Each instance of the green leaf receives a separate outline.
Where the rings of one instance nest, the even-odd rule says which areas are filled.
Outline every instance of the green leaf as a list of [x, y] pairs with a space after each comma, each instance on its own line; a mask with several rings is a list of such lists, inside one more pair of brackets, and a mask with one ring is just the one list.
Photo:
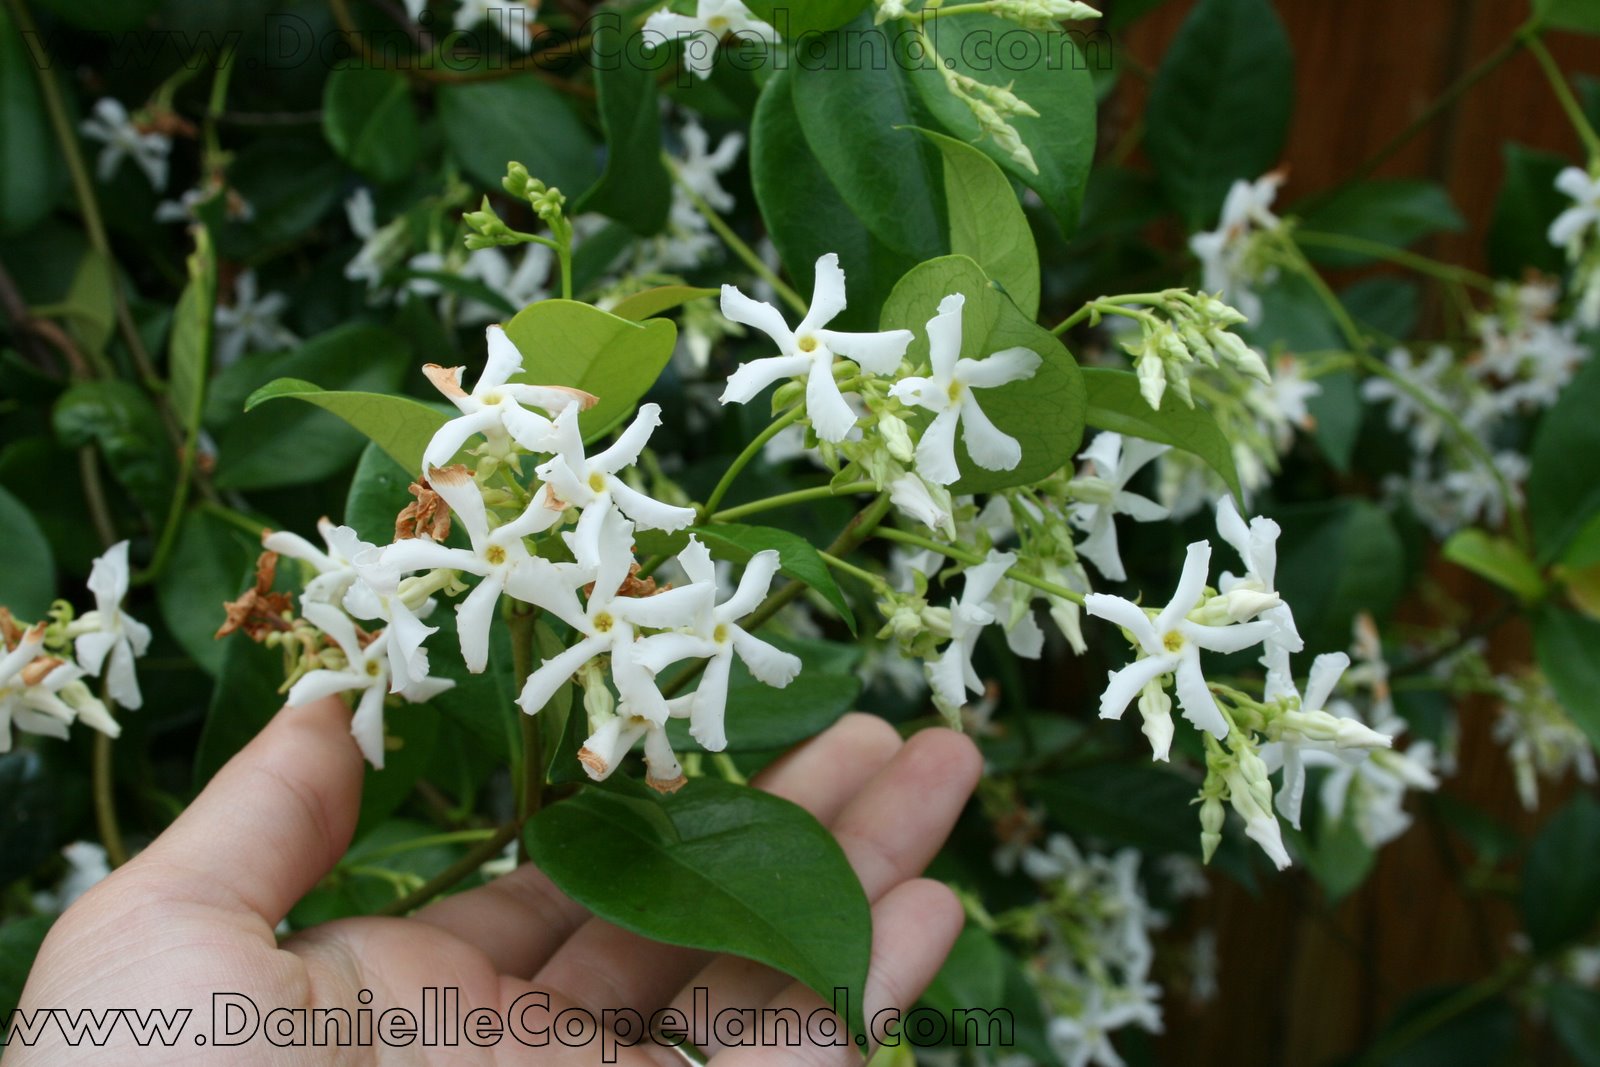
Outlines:
[[1231, 184], [1238, 179], [1254, 180], [1279, 163], [1293, 107], [1294, 90], [1292, 49], [1281, 20], [1269, 0], [1200, 0], [1181, 26], [1158, 71], [1146, 111], [1147, 131], [1144, 143], [1171, 201], [1192, 230], [1214, 223]]
[[[1308, 213], [1302, 221], [1306, 230], [1360, 238], [1393, 247], [1405, 247], [1430, 234], [1461, 231], [1465, 224], [1444, 186], [1423, 179], [1370, 180], [1350, 187]], [[1349, 267], [1374, 262], [1375, 256], [1326, 247], [1307, 241], [1307, 256], [1316, 262], [1332, 267]]]
[[525, 838], [531, 858], [559, 889], [597, 916], [646, 938], [716, 952], [727, 952], [772, 966], [808, 985], [827, 1001], [844, 988], [858, 1017], [869, 957], [871, 922], [867, 899], [846, 857], [829, 831], [801, 807], [769, 794], [717, 779], [699, 778], [670, 797], [653, 797], [636, 784], [619, 781], [617, 789], [587, 788], [577, 796], [545, 808], [527, 827]]
[[1557, 277], [1565, 272], [1565, 252], [1547, 239], [1548, 227], [1560, 211], [1571, 204], [1554, 186], [1556, 175], [1571, 162], [1566, 157], [1508, 142], [1503, 148], [1504, 182], [1495, 204], [1488, 235], [1488, 259], [1495, 276], [1516, 277], [1529, 267]]
[[818, 551], [808, 540], [788, 531], [771, 527], [722, 523], [697, 527], [695, 531], [716, 557], [742, 563], [764, 549], [779, 552], [781, 573], [815, 590], [835, 608], [853, 634], [857, 633], [855, 616]]
[[838, 30], [810, 39], [804, 47], [809, 60], [795, 68], [793, 96], [800, 125], [817, 160], [854, 215], [890, 248], [917, 259], [926, 259], [946, 251], [939, 177], [930, 147], [910, 129], [919, 114], [905, 70], [899, 62], [863, 63], [849, 61], [865, 40], [885, 42], [893, 39], [872, 30], [865, 14], [848, 30]]
[[1531, 452], [1532, 465], [1527, 484], [1528, 512], [1533, 531], [1537, 563], [1544, 564], [1556, 559], [1600, 510], [1600, 478], [1595, 478], [1592, 463], [1583, 459], [1600, 453], [1600, 422], [1594, 415], [1600, 408], [1600, 360], [1589, 360], [1562, 392], [1555, 405], [1543, 415]]
[[1365, 407], [1354, 375], [1348, 370], [1319, 375], [1316, 379], [1322, 390], [1307, 400], [1308, 411], [1315, 420], [1311, 434], [1333, 468], [1342, 473], [1349, 471], [1354, 450], [1360, 431]]
[[[886, 246], [852, 213], [814, 155], [802, 131], [794, 103], [792, 70], [786, 69], [773, 76], [760, 95], [753, 121], [750, 160], [753, 188], [766, 227], [795, 286], [804, 294], [812, 290], [815, 261], [828, 252], [837, 253], [848, 280], [849, 306], [834, 322], [839, 329], [875, 328], [879, 310], [897, 280], [916, 262]], [[827, 226], [818, 226], [818, 219], [827, 219]]]
[[[928, 64], [916, 63], [911, 79], [929, 109], [955, 138], [974, 144], [1009, 174], [1037, 193], [1067, 236], [1074, 231], [1093, 159], [1096, 130], [1096, 94], [1087, 61], [1071, 37], [1063, 33], [1045, 35], [987, 15], [942, 17], [928, 26], [941, 58], [957, 72], [990, 85], [1007, 87], [1039, 113], [1039, 118], [1019, 116], [1009, 120], [1032, 153], [1039, 172], [1030, 171], [982, 132], [968, 105], [951, 94], [941, 73]], [[994, 51], [1004, 48], [1006, 59], [995, 63]]]
[[1448, 986], [1423, 991], [1400, 1006], [1374, 1044], [1383, 1047], [1387, 1038], [1401, 1033], [1410, 1037], [1382, 1057], [1367, 1057], [1359, 1062], [1372, 1067], [1458, 1067], [1467, 1063], [1477, 1067], [1496, 1067], [1510, 1063], [1517, 1043], [1518, 1015], [1504, 997], [1477, 999], [1446, 1014], [1446, 1005], [1457, 1005], [1468, 987]]
[[1404, 590], [1404, 553], [1400, 539], [1386, 511], [1358, 498], [1282, 507], [1271, 515], [1283, 527], [1279, 548], [1279, 586], [1283, 599], [1293, 606], [1298, 628], [1307, 643], [1307, 654], [1345, 649], [1349, 645], [1354, 616], [1364, 611], [1383, 618]]
[[9, 884], [29, 874], [50, 856], [57, 843], [57, 824], [62, 802], [57, 795], [58, 785], [54, 782], [38, 753], [24, 748], [0, 756], [0, 883]]
[[47, 119], [36, 77], [37, 62], [44, 57], [42, 44], [35, 45], [40, 53], [34, 54], [15, 27], [9, 9], [0, 11], [0, 233], [15, 233], [27, 230], [45, 218], [66, 186], [66, 171]]
[[[160, 0], [39, 0], [38, 7], [49, 11], [75, 27], [97, 33], [123, 33], [139, 29], [160, 5]], [[4, 1012], [0, 1010], [0, 1018], [4, 1018]]]
[[[378, 433], [392, 443], [397, 439], [408, 442], [419, 433], [424, 406], [411, 400], [405, 420], [389, 424], [378, 421], [398, 414], [398, 405], [369, 403], [366, 397], [398, 390], [410, 360], [409, 345], [401, 335], [376, 327], [352, 324], [321, 334], [291, 352], [255, 355], [230, 367], [215, 382], [208, 414], [237, 405], [218, 429], [217, 485], [221, 488], [252, 489], [305, 484], [325, 478], [353, 464], [363, 446], [362, 433], [341, 421], [363, 418], [363, 432]], [[339, 416], [310, 409], [257, 411], [248, 410], [268, 397], [257, 396], [259, 388], [280, 377], [300, 379], [314, 374], [323, 384], [340, 387]], [[325, 395], [300, 388], [293, 394], [305, 398]]]
[[699, 299], [717, 296], [719, 289], [701, 288], [684, 285], [671, 285], [646, 289], [622, 300], [610, 310], [613, 315], [632, 321], [639, 322]]
[[1538, 570], [1518, 545], [1508, 538], [1495, 536], [1477, 528], [1467, 528], [1454, 533], [1441, 548], [1445, 558], [1530, 602], [1536, 601], [1544, 595], [1545, 584]]
[[[1029, 319], [991, 283], [977, 263], [964, 256], [948, 256], [922, 263], [903, 277], [884, 306], [881, 329], [909, 329], [916, 335], [907, 354], [912, 363], [926, 366], [929, 351], [926, 327], [945, 295], [964, 294], [962, 358], [981, 359], [1010, 347], [1026, 347], [1041, 356], [1042, 363], [1031, 378], [975, 393], [983, 409], [998, 429], [1014, 437], [1022, 447], [1021, 464], [1009, 471], [987, 471], [973, 463], [959, 438], [956, 453], [962, 476], [951, 488], [957, 495], [984, 492], [1037, 481], [1069, 464], [1081, 441], [1085, 418], [1085, 386], [1079, 367], [1058, 339]], [[925, 424], [932, 416], [919, 409], [918, 418]]]
[[1031, 319], [1037, 318], [1040, 296], [1040, 261], [1030, 225], [1008, 179], [994, 162], [973, 146], [932, 131], [920, 130], [941, 152], [951, 252], [972, 258], [1010, 297], [1024, 315]]
[[1534, 617], [1534, 645], [1538, 662], [1570, 718], [1582, 729], [1596, 749], [1600, 751], [1600, 664], [1595, 657], [1595, 650], [1600, 647], [1600, 621], [1548, 605]]
[[611, 217], [642, 235], [656, 234], [665, 226], [671, 203], [672, 179], [663, 163], [659, 106], [654, 73], [644, 64], [629, 61], [624, 54], [621, 24], [615, 19], [598, 20], [593, 37], [593, 60], [598, 111], [607, 146], [604, 168], [598, 182], [579, 198], [573, 212], [593, 211]]
[[52, 413], [53, 429], [64, 445], [74, 448], [95, 444], [116, 479], [146, 512], [153, 516], [164, 515], [176, 476], [175, 460], [159, 415], [147, 395], [131, 383], [119, 379], [79, 383], [68, 388], [57, 400]]
[[1565, 981], [1558, 981], [1543, 989], [1543, 1004], [1555, 1033], [1581, 1067], [1600, 1067], [1600, 992]]
[[1216, 472], [1236, 497], [1242, 498], [1230, 444], [1209, 411], [1199, 407], [1191, 409], [1175, 403], [1165, 405], [1161, 411], [1152, 410], [1140, 393], [1137, 377], [1132, 372], [1102, 368], [1085, 368], [1082, 373], [1088, 396], [1086, 423], [1096, 428], [1169, 445], [1197, 456]]
[[200, 426], [212, 347], [217, 281], [215, 260], [208, 231], [201, 225], [192, 228], [197, 244], [188, 261], [188, 283], [180, 297], [174, 315], [168, 358], [171, 399], [187, 432]]
[[1534, 0], [1533, 9], [1536, 21], [1544, 28], [1600, 35], [1600, 10], [1589, 0]]
[[1336, 904], [1364, 882], [1374, 866], [1377, 854], [1361, 837], [1354, 818], [1334, 818], [1318, 808], [1318, 831], [1313, 842], [1302, 835], [1298, 854], [1323, 889], [1329, 906]]
[[206, 512], [192, 511], [184, 516], [174, 551], [156, 586], [159, 609], [166, 626], [188, 657], [214, 677], [222, 670], [226, 647], [233, 642], [217, 640], [214, 635], [225, 619], [224, 603], [235, 599], [254, 582], [254, 562], [260, 551], [259, 542], [240, 529]]
[[29, 973], [53, 921], [50, 916], [27, 916], [6, 921], [0, 928], [0, 1019], [11, 1020], [11, 1014], [18, 1005]]
[[257, 644], [244, 635], [237, 633], [218, 643], [223, 649], [222, 663], [196, 753], [193, 771], [193, 785], [197, 790], [204, 787], [222, 766], [249, 743], [284, 705], [284, 697], [277, 691], [284, 679], [282, 653]]
[[545, 300], [525, 308], [504, 325], [506, 333], [524, 356], [524, 371], [511, 380], [582, 389], [600, 398], [596, 404], [579, 417], [585, 439], [594, 439], [627, 418], [643, 395], [652, 387], [670, 359], [676, 340], [676, 326], [667, 319], [654, 319], [639, 324], [572, 300]]
[[856, 18], [869, 4], [871, 0], [808, 0], [803, 4], [795, 4], [787, 0], [751, 0], [745, 6], [754, 14], [775, 28], [784, 41], [792, 40], [800, 34], [837, 29]]
[[1047, 1026], [1039, 996], [1016, 958], [981, 928], [969, 924], [961, 933], [945, 963], [923, 994], [921, 1004], [940, 1013], [947, 1019], [967, 1018], [965, 1031], [955, 1026], [952, 1036], [961, 1035], [953, 1043], [980, 1044], [998, 1037], [1003, 1030], [989, 1030], [1008, 1016], [1016, 1050], [1038, 1064], [1053, 1065], [1061, 1063], [1047, 1038]]
[[405, 800], [428, 769], [436, 752], [441, 722], [440, 710], [431, 704], [415, 705], [404, 703], [384, 709], [386, 747], [383, 770], [366, 764], [356, 833], [358, 837], [387, 819]]
[[531, 175], [572, 195], [591, 187], [598, 175], [594, 141], [564, 95], [532, 75], [480, 80], [438, 87], [436, 97], [446, 145], [468, 176], [486, 189], [499, 189], [509, 161], [522, 161]]
[[1587, 861], [1600, 854], [1600, 803], [1586, 793], [1577, 793], [1569, 803], [1545, 823], [1535, 839], [1524, 868], [1520, 906], [1524, 927], [1536, 952], [1547, 952], [1587, 936], [1600, 913], [1600, 879], [1596, 879]]
[[379, 545], [391, 542], [394, 538], [396, 517], [403, 508], [413, 501], [408, 489], [416, 477], [415, 473], [420, 467], [420, 451], [417, 467], [403, 467], [376, 442], [371, 442], [363, 451], [351, 481], [345, 504], [344, 523], [354, 529], [362, 540]]
[[[762, 635], [762, 639], [801, 658], [802, 672], [780, 691], [756, 680], [736, 657], [730, 675], [725, 722], [729, 752], [778, 752], [819, 734], [856, 706], [863, 687], [855, 671], [860, 649], [829, 642]], [[686, 720], [674, 719], [668, 723], [668, 733], [676, 749], [691, 750], [698, 747], [689, 734]]]
[[55, 594], [55, 564], [50, 544], [29, 509], [5, 488], [0, 487], [0, 530], [5, 530], [6, 564], [0, 570], [0, 605], [10, 609], [18, 619], [27, 622], [42, 620]]
[[54, 311], [65, 320], [71, 333], [81, 346], [95, 353], [103, 353], [115, 332], [115, 292], [116, 282], [111, 264], [95, 250], [91, 249], [82, 257], [65, 299]]
[[323, 101], [323, 131], [329, 143], [341, 157], [362, 173], [379, 182], [394, 182], [406, 176], [416, 164], [420, 151], [420, 129], [407, 78], [399, 71], [360, 64], [339, 68], [327, 77]]
[[244, 410], [249, 411], [269, 400], [290, 397], [315, 405], [333, 413], [363, 433], [392, 459], [409, 471], [420, 471], [423, 454], [434, 433], [449, 419], [442, 412], [410, 397], [354, 392], [328, 392], [309, 382], [291, 378], [280, 378], [256, 390], [247, 400]]

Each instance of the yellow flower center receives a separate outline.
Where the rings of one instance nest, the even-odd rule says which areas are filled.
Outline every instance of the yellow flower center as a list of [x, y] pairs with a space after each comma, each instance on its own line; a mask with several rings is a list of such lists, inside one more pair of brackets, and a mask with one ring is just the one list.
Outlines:
[[713, 640], [719, 644], [724, 643], [728, 640], [728, 634], [726, 624], [718, 624], [713, 631]]
[[505, 549], [501, 546], [497, 545], [491, 545], [485, 552], [485, 560], [492, 565], [498, 566], [506, 562], [507, 555]]
[[947, 393], [949, 400], [953, 403], [959, 402], [965, 385], [959, 381], [952, 381], [947, 389]]
[[497, 391], [491, 390], [485, 394], [481, 399], [481, 403], [487, 406], [499, 405], [504, 397]]
[[713, 31], [720, 33], [726, 31], [731, 25], [729, 20], [726, 16], [720, 15], [711, 16], [707, 21], [707, 27]]
[[813, 335], [806, 335], [798, 340], [797, 347], [803, 352], [810, 353], [816, 350], [818, 346], [818, 341]]
[[1177, 652], [1182, 649], [1185, 643], [1183, 636], [1178, 631], [1169, 631], [1163, 638], [1163, 646], [1170, 652]]
[[610, 614], [606, 612], [601, 612], [594, 618], [594, 625], [597, 632], [602, 633], [608, 633], [612, 628], [614, 624], [614, 620]]
[[588, 481], [589, 486], [595, 493], [600, 493], [606, 491], [606, 484], [604, 475], [597, 472], [590, 475]]
[[370, 677], [378, 677], [381, 672], [380, 664], [375, 660], [369, 660], [365, 666], [365, 673]]

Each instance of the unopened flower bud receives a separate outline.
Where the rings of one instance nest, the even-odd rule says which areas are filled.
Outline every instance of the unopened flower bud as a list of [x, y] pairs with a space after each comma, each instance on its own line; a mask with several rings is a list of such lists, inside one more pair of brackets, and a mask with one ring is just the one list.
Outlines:
[[915, 455], [915, 446], [910, 435], [906, 422], [898, 416], [891, 413], [884, 413], [878, 417], [878, 426], [890, 454], [902, 463], [912, 463]]

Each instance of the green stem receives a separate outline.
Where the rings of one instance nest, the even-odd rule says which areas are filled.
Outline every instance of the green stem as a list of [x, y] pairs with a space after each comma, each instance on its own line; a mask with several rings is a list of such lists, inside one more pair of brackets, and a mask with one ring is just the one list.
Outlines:
[[735, 233], [709, 204], [685, 183], [675, 163], [670, 157], [662, 154], [669, 172], [695, 208], [724, 242], [754, 273], [768, 284], [798, 314], [803, 316], [808, 312], [806, 302], [765, 263], [756, 252]]
[[1539, 36], [1537, 29], [1531, 27], [1522, 32], [1522, 41], [1541, 67], [1563, 110], [1579, 136], [1591, 161], [1600, 160], [1600, 138], [1568, 84], [1564, 73]]
[[[537, 813], [542, 802], [544, 775], [542, 732], [536, 716], [519, 714], [521, 739], [520, 764], [521, 773], [518, 794], [518, 823], [524, 823]], [[530, 611], [524, 612], [513, 609], [510, 615], [510, 624], [513, 671], [519, 693], [533, 669], [535, 615]]]
[[1298, 244], [1347, 251], [1391, 262], [1445, 282], [1469, 285], [1486, 292], [1493, 292], [1494, 284], [1491, 279], [1472, 270], [1443, 263], [1434, 259], [1375, 241], [1353, 236], [1296, 229], [1292, 237]]
[[730, 522], [754, 514], [796, 504], [834, 497], [855, 495], [875, 490], [875, 484], [864, 481], [837, 486], [827, 485], [792, 491], [740, 505], [714, 513], [710, 517], [711, 522]]
[[493, 838], [496, 832], [491, 829], [473, 829], [421, 836], [380, 848], [364, 851], [359, 858], [363, 861], [368, 862], [420, 849], [486, 841]]
[[759, 454], [767, 443], [784, 429], [800, 420], [805, 412], [798, 404], [776, 419], [751, 441], [735, 459], [714, 488], [701, 510], [702, 517], [713, 515], [745, 467]]
[[[876, 537], [934, 551], [968, 565], [978, 565], [985, 562], [985, 557], [965, 549], [941, 543], [934, 540], [894, 528], [880, 528], [875, 531]], [[1068, 588], [1013, 567], [1007, 570], [1006, 576], [1050, 595], [1066, 599], [1080, 605], [1084, 604], [1084, 595]]]
[[828, 566], [857, 578], [876, 591], [881, 592], [887, 587], [887, 583], [880, 577], [823, 550], [819, 555]]
[[92, 523], [103, 546], [108, 547], [117, 541], [117, 531], [106, 498], [94, 446], [84, 446], [78, 450], [79, 470], [86, 500]]
[[257, 537], [261, 536], [269, 527], [253, 519], [234, 509], [212, 501], [206, 501], [197, 505], [197, 509], [213, 516]]
[[[92, 772], [94, 805], [99, 836], [106, 851], [109, 864], [114, 868], [124, 865], [129, 858], [121, 833], [115, 805], [112, 738], [106, 734], [97, 732], [94, 743]], [[106, 700], [108, 708], [112, 705]]]
[[1150, 313], [1125, 306], [1132, 304], [1159, 305], [1168, 298], [1166, 293], [1141, 293], [1110, 297], [1105, 297], [1087, 302], [1077, 311], [1051, 330], [1054, 335], [1059, 336], [1092, 315], [1112, 314], [1139, 320], [1147, 320], [1153, 317]]
[[491, 837], [481, 843], [456, 862], [412, 892], [379, 909], [376, 914], [391, 916], [408, 914], [450, 889], [475, 872], [485, 863], [495, 859], [520, 832], [521, 822], [513, 821], [498, 828]]

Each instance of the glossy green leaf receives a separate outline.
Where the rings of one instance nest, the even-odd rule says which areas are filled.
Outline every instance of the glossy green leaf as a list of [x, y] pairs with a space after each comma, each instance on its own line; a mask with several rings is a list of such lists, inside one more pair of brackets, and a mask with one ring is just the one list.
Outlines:
[[1542, 597], [1545, 585], [1538, 570], [1518, 545], [1509, 538], [1495, 536], [1477, 528], [1468, 528], [1455, 532], [1441, 548], [1445, 558], [1530, 602]]
[[222, 670], [227, 641], [218, 641], [214, 635], [225, 619], [224, 603], [236, 599], [254, 580], [254, 563], [260, 551], [259, 540], [234, 525], [203, 511], [192, 511], [183, 518], [176, 547], [156, 586], [158, 606], [166, 626], [186, 654], [205, 671], [214, 676]]
[[5, 488], [0, 487], [0, 530], [6, 531], [6, 563], [0, 570], [0, 605], [9, 609], [20, 621], [29, 622], [42, 620], [55, 594], [55, 564], [50, 543], [29, 509]]
[[802, 583], [823, 596], [837, 611], [854, 635], [856, 631], [855, 616], [818, 551], [808, 540], [788, 531], [771, 527], [725, 523], [697, 527], [695, 531], [715, 557], [742, 563], [763, 550], [775, 550], [780, 554], [780, 573]]
[[1543, 825], [1535, 839], [1524, 868], [1520, 906], [1524, 927], [1536, 952], [1548, 951], [1586, 937], [1600, 915], [1600, 883], [1586, 861], [1600, 854], [1600, 803], [1587, 793], [1579, 793]]
[[1600, 408], [1600, 360], [1589, 360], [1562, 392], [1556, 403], [1543, 415], [1531, 452], [1532, 467], [1527, 482], [1528, 512], [1534, 538], [1537, 563], [1547, 563], [1556, 558], [1600, 510], [1600, 478], [1595, 478], [1592, 458], [1600, 453], [1600, 422], [1594, 415]]
[[[957, 456], [962, 476], [951, 488], [958, 494], [984, 492], [1037, 481], [1070, 463], [1081, 441], [1085, 418], [1085, 387], [1078, 366], [1059, 340], [1023, 315], [990, 281], [976, 262], [964, 256], [947, 256], [921, 264], [903, 277], [884, 306], [881, 329], [910, 329], [915, 336], [907, 355], [913, 364], [928, 365], [927, 326], [945, 295], [964, 294], [962, 358], [980, 359], [1013, 346], [1034, 350], [1043, 360], [1033, 377], [974, 394], [994, 425], [1017, 440], [1023, 450], [1020, 464], [1011, 471], [987, 471], [973, 463], [958, 437]], [[918, 416], [924, 423], [932, 417], [918, 408]]]
[[397, 70], [357, 64], [336, 69], [327, 79], [323, 101], [323, 131], [330, 145], [352, 166], [377, 182], [394, 182], [406, 176], [416, 163], [420, 150], [419, 122], [407, 78]]
[[1280, 508], [1271, 513], [1283, 530], [1279, 545], [1279, 588], [1284, 600], [1293, 606], [1298, 627], [1307, 644], [1306, 654], [1344, 650], [1350, 642], [1354, 617], [1364, 611], [1382, 619], [1404, 591], [1404, 551], [1390, 517], [1380, 507], [1359, 499], [1343, 499]]
[[[37, 82], [36, 65], [41, 56], [33, 54], [14, 24], [9, 9], [0, 10], [0, 233], [22, 232], [44, 219], [66, 187], [66, 171], [49, 124]], [[43, 43], [35, 45], [43, 52]]]
[[523, 162], [530, 174], [574, 197], [591, 186], [599, 175], [593, 139], [564, 95], [532, 75], [478, 80], [439, 87], [436, 98], [447, 147], [473, 181], [485, 190], [498, 190], [509, 161]]
[[246, 404], [247, 412], [269, 400], [292, 397], [330, 411], [363, 433], [392, 459], [410, 471], [420, 471], [423, 453], [433, 435], [449, 418], [434, 408], [408, 397], [370, 393], [325, 391], [309, 382], [282, 377], [252, 393]]
[[61, 443], [74, 448], [92, 444], [98, 448], [106, 466], [139, 505], [152, 516], [164, 515], [176, 476], [176, 462], [160, 417], [147, 395], [133, 384], [119, 380], [82, 382], [67, 389], [57, 400], [52, 413], [52, 424]]
[[800, 125], [811, 150], [855, 217], [890, 248], [920, 260], [944, 253], [948, 242], [941, 210], [941, 183], [934, 152], [910, 127], [917, 123], [918, 110], [907, 72], [896, 61], [879, 64], [852, 62], [861, 40], [887, 41], [872, 31], [869, 17], [863, 15], [849, 28], [829, 32], [806, 42], [808, 61], [795, 67], [793, 96]]
[[524, 356], [523, 372], [512, 380], [579, 388], [598, 396], [598, 402], [579, 417], [585, 438], [592, 439], [627, 418], [641, 398], [653, 386], [670, 359], [676, 340], [676, 326], [665, 318], [636, 323], [574, 300], [545, 300], [525, 308], [504, 325], [507, 334]]
[[1565, 981], [1558, 981], [1544, 988], [1542, 1002], [1553, 1030], [1580, 1067], [1600, 1067], [1600, 992]]
[[202, 418], [205, 389], [209, 372], [216, 301], [216, 264], [208, 231], [201, 225], [193, 228], [197, 245], [188, 259], [188, 283], [179, 298], [174, 314], [168, 357], [169, 386], [173, 405], [187, 431], [198, 427]]
[[[782, 70], [769, 81], [760, 96], [752, 125], [750, 164], [754, 190], [764, 223], [794, 284], [803, 296], [811, 293], [815, 261], [828, 252], [837, 253], [847, 278], [849, 306], [832, 324], [839, 329], [870, 329], [877, 325], [878, 312], [896, 282], [916, 261], [890, 249], [855, 217], [818, 162], [803, 134], [794, 104], [793, 71]], [[826, 226], [817, 225], [820, 218], [828, 220]]]
[[625, 298], [610, 309], [612, 315], [632, 321], [640, 322], [698, 299], [718, 296], [719, 290], [682, 285], [670, 285], [647, 289]]
[[845, 855], [829, 831], [798, 806], [767, 793], [715, 779], [701, 777], [670, 797], [655, 797], [636, 784], [619, 782], [616, 789], [587, 788], [577, 796], [545, 808], [527, 827], [525, 838], [532, 861], [567, 895], [599, 917], [650, 939], [753, 959], [790, 974], [830, 1001], [836, 988], [848, 989], [851, 1003], [860, 1006], [870, 947], [871, 925], [867, 899]]
[[1137, 377], [1131, 372], [1104, 368], [1085, 368], [1082, 372], [1088, 396], [1086, 419], [1088, 425], [1121, 434], [1170, 445], [1199, 457], [1219, 475], [1236, 497], [1242, 497], [1230, 444], [1211, 414], [1200, 406], [1191, 409], [1177, 403], [1167, 404], [1159, 411], [1152, 409], [1140, 393]]
[[1009, 296], [1027, 318], [1037, 318], [1040, 296], [1040, 263], [1030, 224], [1008, 179], [993, 161], [969, 144], [932, 131], [921, 131], [941, 153], [951, 252], [972, 258]]
[[1600, 622], [1576, 613], [1548, 605], [1536, 615], [1534, 621], [1534, 644], [1538, 662], [1570, 718], [1582, 729], [1596, 749], [1600, 749], [1600, 662], [1596, 658], [1596, 649], [1600, 649]]
[[[725, 721], [729, 752], [774, 752], [788, 748], [824, 731], [857, 706], [863, 688], [855, 670], [860, 654], [859, 648], [816, 640], [784, 638], [763, 634], [762, 639], [801, 658], [801, 673], [786, 687], [778, 690], [756, 680], [737, 658], [730, 673]], [[675, 719], [668, 722], [668, 734], [677, 750], [691, 751], [698, 747], [689, 734], [687, 721]]]
[[[954, 137], [973, 144], [1013, 177], [1036, 192], [1067, 235], [1074, 231], [1093, 159], [1096, 131], [1095, 92], [1087, 61], [1069, 34], [1044, 35], [989, 15], [942, 17], [928, 27], [941, 58], [958, 72], [990, 85], [1009, 88], [1041, 115], [1037, 118], [1018, 116], [1009, 120], [1033, 155], [1038, 172], [1027, 169], [981, 130], [968, 105], [951, 94], [943, 76], [929, 65], [917, 64], [911, 79], [928, 108]], [[1004, 61], [997, 60], [995, 53], [1004, 48]]]
[[597, 20], [593, 44], [597, 106], [606, 144], [605, 166], [597, 183], [579, 198], [573, 212], [594, 211], [620, 221], [641, 235], [655, 234], [665, 226], [670, 205], [672, 180], [663, 161], [659, 105], [654, 72], [644, 64], [627, 61], [622, 41], [623, 30], [615, 20]]
[[788, 41], [803, 33], [832, 30], [847, 24], [869, 6], [871, 0], [808, 0], [803, 4], [796, 4], [788, 0], [750, 0], [746, 7], [778, 31], [783, 40]]
[[400, 511], [414, 500], [408, 491], [420, 466], [420, 451], [417, 467], [403, 467], [376, 442], [371, 442], [363, 451], [350, 484], [344, 511], [344, 524], [353, 528], [362, 540], [381, 545], [394, 540], [396, 518]]
[[1215, 222], [1229, 187], [1238, 179], [1254, 180], [1279, 163], [1294, 104], [1293, 56], [1285, 28], [1269, 0], [1200, 0], [1179, 29], [1158, 71], [1147, 107], [1145, 144], [1171, 200], [1191, 229], [1210, 227]]
[[[1302, 219], [1306, 230], [1364, 239], [1393, 247], [1404, 247], [1434, 233], [1460, 231], [1465, 225], [1446, 188], [1438, 183], [1413, 179], [1371, 180], [1354, 185], [1319, 205]], [[1373, 262], [1376, 257], [1306, 241], [1306, 253], [1313, 261], [1332, 267], [1349, 267]]]

